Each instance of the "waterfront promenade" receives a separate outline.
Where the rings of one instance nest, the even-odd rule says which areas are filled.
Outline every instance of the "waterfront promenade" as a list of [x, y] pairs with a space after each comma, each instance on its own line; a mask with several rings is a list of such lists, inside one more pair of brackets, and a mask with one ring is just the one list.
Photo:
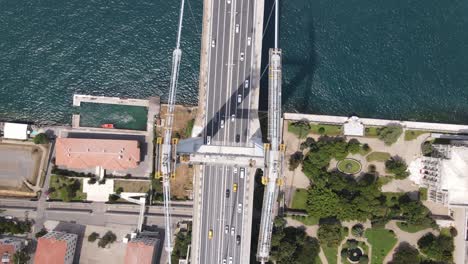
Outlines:
[[[425, 122], [407, 121], [393, 120], [381, 119], [363, 118], [359, 118], [359, 121], [365, 126], [386, 126], [390, 124], [398, 124], [406, 129], [415, 130], [423, 130], [431, 132], [463, 133], [468, 133], [468, 125], [447, 124], [443, 123], [433, 123]], [[284, 120], [300, 121], [304, 121], [317, 123], [324, 124], [330, 124], [341, 125], [348, 121], [349, 117], [342, 116], [320, 115], [309, 114], [291, 113], [284, 113]]]

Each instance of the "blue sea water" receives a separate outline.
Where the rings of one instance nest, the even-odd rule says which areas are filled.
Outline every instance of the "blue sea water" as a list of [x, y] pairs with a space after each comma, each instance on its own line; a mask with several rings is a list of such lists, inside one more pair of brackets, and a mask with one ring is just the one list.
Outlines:
[[[445, 1], [429, 0], [290, 0], [281, 2], [280, 44], [284, 54], [283, 97], [285, 111], [341, 115], [357, 114], [364, 117], [374, 117], [460, 123], [468, 123], [468, 16], [468, 2], [460, 0]], [[71, 123], [73, 93], [141, 98], [159, 94], [165, 100], [169, 85], [172, 50], [175, 46], [179, 1], [146, 0], [136, 1], [75, 0], [61, 1], [52, 0], [30, 1], [0, 0], [0, 119], [28, 121], [45, 124]], [[202, 1], [188, 0], [186, 6], [182, 43], [183, 54], [177, 102], [187, 104], [197, 104], [202, 8]], [[267, 26], [264, 47], [272, 44]], [[267, 0], [266, 21], [270, 12], [271, 1]]]

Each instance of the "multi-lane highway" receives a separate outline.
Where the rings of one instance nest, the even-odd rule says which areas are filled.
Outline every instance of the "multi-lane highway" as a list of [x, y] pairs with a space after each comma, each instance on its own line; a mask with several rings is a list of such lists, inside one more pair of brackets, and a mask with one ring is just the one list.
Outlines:
[[203, 190], [202, 197], [201, 228], [200, 263], [241, 263], [242, 250], [241, 245], [243, 225], [243, 218], [245, 214], [243, 198], [246, 192], [246, 185], [245, 168], [238, 168], [227, 166], [205, 166], [205, 172], [201, 182]]
[[206, 127], [204, 134], [206, 144], [213, 145], [225, 145], [244, 146], [250, 143], [248, 138], [249, 120], [249, 111], [251, 96], [251, 85], [254, 39], [254, 0], [223, 0], [219, 1], [211, 1], [212, 18], [209, 31], [208, 76], [205, 123]]
[[[223, 147], [254, 148], [251, 130], [259, 129], [251, 127], [252, 121], [257, 116], [252, 116], [252, 105], [257, 105], [258, 95], [259, 66], [257, 65], [260, 57], [258, 45], [262, 42], [255, 40], [263, 35], [256, 28], [263, 23], [263, 2], [251, 0], [207, 0], [204, 15], [208, 22], [204, 29], [204, 55], [207, 63], [202, 65], [203, 77], [206, 73], [206, 80], [201, 80], [204, 97], [204, 127], [202, 136], [206, 145]], [[219, 263], [224, 264], [247, 263], [250, 255], [250, 241], [251, 215], [250, 204], [253, 179], [252, 174], [254, 170], [239, 165], [235, 166], [224, 164], [209, 164], [201, 165], [199, 174], [198, 193], [195, 197], [194, 231], [192, 259], [194, 263]]]

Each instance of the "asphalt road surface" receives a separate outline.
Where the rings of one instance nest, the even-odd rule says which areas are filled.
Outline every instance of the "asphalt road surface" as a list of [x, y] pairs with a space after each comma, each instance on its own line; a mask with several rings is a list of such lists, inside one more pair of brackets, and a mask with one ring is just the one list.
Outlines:
[[212, 145], [222, 145], [243, 146], [250, 144], [248, 134], [250, 113], [249, 109], [251, 97], [251, 86], [250, 77], [252, 73], [252, 62], [254, 38], [253, 18], [254, 12], [254, 0], [221, 0], [212, 2], [212, 20], [210, 26], [210, 38], [208, 58], [208, 80], [205, 125], [204, 135], [206, 142]]
[[250, 238], [243, 238], [241, 234], [244, 227], [242, 221], [245, 214], [244, 205], [244, 200], [246, 188], [246, 177], [240, 178], [240, 173], [241, 167], [236, 169], [230, 166], [205, 166], [204, 174], [201, 180], [203, 191], [202, 193], [200, 241], [200, 263], [230, 263], [231, 258], [233, 263], [241, 263], [242, 252], [240, 242]]

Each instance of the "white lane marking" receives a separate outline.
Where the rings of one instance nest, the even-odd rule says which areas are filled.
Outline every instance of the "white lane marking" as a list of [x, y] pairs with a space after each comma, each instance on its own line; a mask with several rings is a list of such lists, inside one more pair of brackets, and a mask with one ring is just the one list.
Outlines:
[[[231, 47], [233, 43], [234, 35], [237, 34], [233, 31], [231, 31], [231, 27], [235, 26], [235, 17], [236, 15], [234, 11], [236, 4], [237, 0], [233, 0], [231, 6], [231, 15], [230, 13], [231, 22], [229, 28], [230, 33], [229, 36], [228, 60], [228, 75], [228, 76], [226, 80], [226, 87], [228, 90], [225, 97], [224, 104], [226, 105], [225, 110], [229, 109], [228, 112], [230, 109], [230, 100], [232, 88], [230, 84], [232, 83], [232, 68], [230, 64], [229, 63], [233, 63], [233, 50]], [[229, 129], [232, 125], [228, 122], [225, 126], [223, 133], [224, 135], [223, 141], [223, 145], [226, 145], [227, 139], [229, 135]], [[225, 117], [230, 114], [225, 112]]]
[[[244, 21], [243, 17], [244, 19], [243, 5], [244, 1], [242, 1], [241, 4], [240, 11], [241, 9], [241, 14], [239, 24], [240, 29], [243, 31], [238, 34], [239, 36], [237, 40], [238, 46], [237, 55], [238, 61], [236, 75], [234, 82], [230, 82], [232, 83], [235, 90], [234, 93], [236, 95], [234, 98], [236, 113], [237, 113], [238, 108], [239, 104], [237, 102], [237, 97], [239, 94], [239, 70], [241, 66], [241, 63], [245, 70], [245, 53], [244, 56], [244, 61], [241, 62], [240, 59], [241, 46], [242, 36], [245, 32], [247, 30], [243, 27]], [[234, 126], [234, 134], [236, 134], [237, 128], [238, 118], [236, 115], [236, 118]], [[232, 145], [236, 145], [235, 140], [234, 141]], [[242, 97], [242, 101], [240, 105], [242, 105], [243, 99]], [[241, 124], [242, 123], [242, 119], [240, 119]], [[232, 97], [232, 93], [230, 96]]]
[[[211, 9], [210, 26], [208, 40], [208, 66], [206, 78], [207, 78], [207, 83], [205, 89], [205, 97], [206, 95], [205, 102], [205, 128], [204, 141], [208, 134], [212, 135], [212, 130], [210, 133], [208, 130], [208, 118], [209, 108], [208, 104], [209, 98], [211, 74], [210, 75], [211, 69], [211, 58], [212, 50], [211, 43], [210, 43], [213, 38], [213, 2], [216, 0], [212, 0], [211, 3]], [[218, 18], [219, 20], [219, 15]]]
[[[249, 110], [251, 105], [251, 100], [253, 96], [252, 93], [254, 88], [258, 90], [259, 93], [260, 87], [260, 74], [258, 77], [258, 83], [251, 80], [253, 80], [254, 62], [256, 60], [255, 51], [254, 47], [256, 46], [255, 43], [257, 27], [254, 24], [257, 7], [257, 3], [254, 3], [254, 8], [252, 18], [252, 28], [254, 29], [252, 33], [251, 39], [251, 43], [252, 43], [250, 47], [251, 50], [250, 55], [250, 67], [249, 80], [250, 78], [249, 85], [249, 91], [248, 102]], [[250, 129], [251, 126], [249, 113], [248, 112], [247, 121], [247, 135], [251, 134]], [[256, 99], [260, 100], [260, 97]], [[250, 4], [249, 7], [250, 9]], [[254, 87], [257, 86], [259, 87]]]
[[[246, 73], [246, 64], [244, 61], [244, 66], [243, 70], [241, 86], [242, 92], [242, 96], [241, 109], [246, 109], [250, 110], [250, 95], [251, 89], [245, 89], [245, 84], [246, 76], [245, 71]], [[244, 111], [241, 112], [240, 127], [240, 131], [239, 135], [240, 135], [239, 145], [243, 146], [242, 145], [242, 139], [243, 135], [244, 123], [245, 122], [249, 123], [249, 115], [250, 111], [247, 112], [247, 117], [248, 118], [244, 119]], [[248, 38], [250, 30], [250, 22], [251, 20], [249, 15], [250, 13], [250, 0], [248, 0], [247, 13], [247, 26], [245, 32], [245, 40]], [[244, 49], [245, 57], [245, 62], [250, 56], [250, 63], [251, 61], [252, 53], [248, 54], [246, 49]], [[244, 94], [247, 90], [249, 94], [249, 99], [245, 100]], [[249, 71], [252, 72], [252, 68], [250, 64], [250, 66]], [[251, 76], [249, 73], [249, 78], [251, 81]], [[246, 45], [246, 42], [241, 44]], [[245, 140], [247, 144], [247, 137]], [[252, 19], [253, 21], [253, 17], [252, 15]]]
[[[217, 120], [216, 119], [217, 114], [219, 110], [220, 109], [215, 107], [216, 105], [212, 100], [215, 100], [218, 87], [217, 83], [218, 77], [218, 72], [219, 68], [217, 66], [219, 63], [218, 51], [223, 48], [224, 44], [224, 30], [223, 32], [223, 39], [222, 44], [219, 48], [219, 44], [218, 42], [218, 47], [216, 47], [216, 51], [214, 67], [215, 67], [214, 72], [215, 76], [214, 77], [213, 85], [212, 89], [213, 93], [213, 97], [210, 103], [209, 104], [207, 100], [207, 105], [210, 105], [212, 108], [212, 112], [213, 114], [212, 119], [211, 134], [213, 141], [214, 144], [216, 144], [216, 137], [217, 135], [219, 137], [218, 133], [219, 131], [219, 120]], [[220, 34], [219, 33], [220, 28], [219, 25], [220, 16], [221, 9], [218, 5], [217, 12], [216, 34], [217, 38]], [[217, 130], [216, 136], [215, 137], [213, 134], [213, 130]], [[225, 25], [225, 15], [223, 15], [223, 22]], [[214, 127], [215, 123], [215, 119], [217, 122], [216, 123], [217, 128], [215, 129]], [[223, 63], [223, 56], [221, 56], [221, 63]], [[226, 4], [224, 7], [224, 13], [226, 10]], [[221, 77], [222, 79], [222, 75], [221, 73]], [[222, 72], [222, 67], [221, 70]]]

